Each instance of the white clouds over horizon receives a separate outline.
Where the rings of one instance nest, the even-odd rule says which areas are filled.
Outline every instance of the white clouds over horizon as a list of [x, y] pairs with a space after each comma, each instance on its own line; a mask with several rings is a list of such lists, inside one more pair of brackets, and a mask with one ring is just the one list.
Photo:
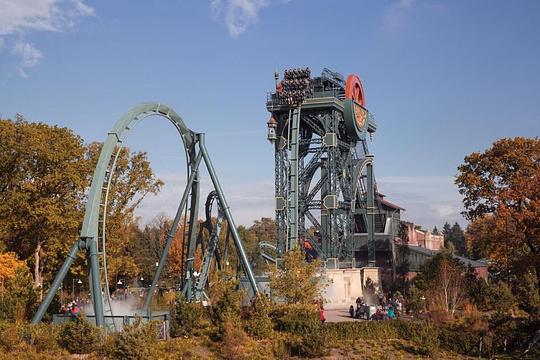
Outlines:
[[[456, 187], [451, 176], [398, 176], [394, 177], [382, 177], [378, 179], [379, 190], [386, 195], [388, 200], [406, 209], [402, 214], [401, 219], [412, 221], [430, 230], [433, 226], [441, 227], [445, 222], [453, 223], [458, 222], [464, 227], [466, 223], [460, 214], [462, 210], [462, 204]], [[220, 179], [222, 187], [234, 218], [237, 225], [251, 226], [253, 221], [265, 217], [274, 218], [274, 186], [273, 179], [249, 182], [226, 179]], [[158, 195], [146, 198], [137, 211], [137, 215], [141, 217], [141, 226], [149, 223], [157, 216], [163, 214], [173, 219], [186, 183], [185, 174], [169, 173], [156, 175], [165, 182], [165, 186]], [[213, 188], [208, 177], [203, 175], [201, 182], [201, 196], [199, 214], [199, 218], [204, 218], [203, 209], [205, 200], [207, 195]]]
[[68, 1], [58, 0], [19, 0], [15, 1], [5, 0], [0, 0], [0, 43], [0, 48], [6, 43], [6, 39], [16, 38], [13, 43], [12, 53], [19, 58], [19, 72], [22, 77], [27, 77], [25, 69], [36, 66], [43, 57], [43, 53], [32, 44], [24, 39], [35, 32], [41, 32], [45, 31], [54, 32], [59, 32], [74, 27], [75, 19], [81, 17], [94, 15], [94, 9], [83, 2], [83, 0], [72, 0]]
[[406, 176], [378, 177], [377, 183], [381, 192], [386, 195], [388, 200], [406, 209], [406, 211], [402, 213], [401, 218], [413, 222], [426, 228], [430, 229], [434, 226], [440, 227], [446, 222], [452, 223], [456, 222], [465, 227], [466, 221], [461, 215], [463, 208], [462, 202], [457, 187], [454, 183], [454, 177], [450, 176], [419, 176]]

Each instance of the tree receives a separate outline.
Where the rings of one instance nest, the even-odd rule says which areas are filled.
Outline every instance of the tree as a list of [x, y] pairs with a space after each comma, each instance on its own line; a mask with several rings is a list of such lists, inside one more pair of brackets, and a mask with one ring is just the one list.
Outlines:
[[536, 270], [533, 269], [522, 276], [516, 281], [516, 290], [517, 296], [519, 300], [519, 307], [528, 313], [532, 318], [536, 319], [540, 319], [540, 298], [539, 294]]
[[400, 281], [399, 287], [402, 292], [406, 290], [407, 281], [406, 277], [410, 269], [410, 265], [409, 260], [410, 250], [408, 244], [409, 240], [408, 237], [407, 224], [404, 222], [400, 222], [398, 233], [399, 242], [396, 248], [397, 252], [397, 259], [396, 274], [397, 272], [399, 283]]
[[433, 231], [432, 229], [432, 234], [437, 235], [441, 234], [440, 233], [437, 227], [438, 226], [434, 226]]
[[451, 226], [447, 221], [444, 225], [442, 233], [444, 237], [444, 244], [447, 249], [451, 249], [458, 255], [463, 256], [467, 254], [467, 249], [464, 232], [459, 224], [456, 222]]
[[[497, 261], [508, 260], [508, 266], [515, 273], [525, 273], [531, 269], [540, 268], [540, 185], [540, 139], [517, 137], [510, 139], [502, 139], [497, 141], [483, 153], [476, 152], [466, 156], [463, 164], [458, 167], [459, 172], [456, 181], [465, 207], [464, 216], [471, 221], [484, 218], [492, 222], [490, 231], [494, 234], [482, 239], [487, 244], [477, 247], [486, 249], [490, 257]], [[512, 254], [508, 259], [501, 259], [500, 255], [505, 253], [508, 248], [513, 249]], [[470, 237], [469, 241], [481, 239], [478, 238]]]
[[446, 258], [444, 258], [439, 264], [437, 273], [431, 284], [431, 293], [433, 296], [432, 301], [437, 308], [442, 308], [453, 315], [458, 308], [462, 306], [466, 296], [462, 268], [455, 263]]
[[415, 279], [414, 283], [416, 287], [427, 295], [426, 297], [432, 309], [442, 310], [453, 315], [458, 308], [462, 306], [467, 297], [465, 282], [465, 268], [447, 251], [441, 251], [422, 266], [421, 272]]
[[0, 320], [21, 321], [27, 319], [34, 312], [37, 299], [36, 293], [32, 285], [32, 276], [27, 266], [22, 262], [13, 258], [12, 254], [1, 254], [1, 261], [2, 265], [12, 264], [15, 267], [10, 270], [6, 269], [3, 270], [5, 277], [1, 279], [2, 292], [0, 294]]
[[43, 282], [43, 273], [46, 268], [56, 268], [63, 254], [67, 252], [70, 243], [76, 238], [81, 219], [81, 204], [84, 194], [89, 164], [85, 161], [85, 149], [81, 138], [68, 129], [39, 123], [30, 123], [23, 121], [0, 120], [0, 238], [10, 251], [14, 251], [22, 259], [27, 259], [34, 269], [34, 287], [41, 289]]
[[[126, 279], [137, 277], [140, 270], [134, 260], [134, 249], [135, 239], [138, 233], [137, 219], [134, 214], [135, 210], [148, 194], [156, 194], [164, 183], [155, 177], [145, 152], [132, 152], [127, 148], [122, 148], [116, 161], [116, 167], [111, 180], [107, 206], [106, 238], [107, 244], [107, 257], [108, 273], [110, 277], [115, 279], [119, 277]], [[101, 151], [102, 143], [94, 143], [88, 145], [87, 156], [93, 169], [97, 163], [98, 158]]]
[[255, 220], [252, 226], [248, 228], [241, 226], [238, 227], [238, 229], [240, 236], [243, 241], [249, 262], [252, 264], [254, 271], [259, 274], [262, 274], [268, 269], [260, 253], [259, 247], [259, 243], [264, 242], [271, 243], [275, 243], [275, 223], [273, 219], [264, 217], [259, 220]]
[[277, 298], [282, 298], [287, 304], [310, 304], [319, 299], [321, 290], [321, 277], [316, 274], [321, 263], [317, 260], [310, 262], [305, 262], [303, 251], [298, 247], [284, 254], [283, 265], [281, 268], [272, 269], [270, 276], [270, 287]]

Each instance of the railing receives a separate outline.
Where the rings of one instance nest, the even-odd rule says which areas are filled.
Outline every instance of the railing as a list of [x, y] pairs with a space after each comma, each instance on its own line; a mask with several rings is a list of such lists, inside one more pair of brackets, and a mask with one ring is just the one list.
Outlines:
[[[168, 340], [170, 337], [170, 313], [161, 311], [159, 313], [147, 315], [142, 314], [126, 315], [106, 315], [104, 316], [107, 332], [119, 332], [123, 331], [124, 327], [133, 325], [140, 322], [143, 323], [153, 322], [156, 327], [158, 339], [163, 340]], [[82, 316], [92, 324], [96, 325], [96, 319], [95, 315], [73, 315], [68, 313], [69, 314], [53, 314], [53, 324], [59, 324], [71, 321], [76, 321]]]

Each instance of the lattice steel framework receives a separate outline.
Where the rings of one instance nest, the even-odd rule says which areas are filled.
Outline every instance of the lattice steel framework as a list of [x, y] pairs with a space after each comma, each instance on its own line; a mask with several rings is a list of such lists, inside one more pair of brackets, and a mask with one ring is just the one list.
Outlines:
[[368, 231], [369, 264], [374, 266], [375, 260], [373, 217], [375, 209], [373, 173], [372, 169], [373, 159], [368, 150], [367, 141], [376, 129], [373, 117], [366, 109], [362, 85], [357, 75], [350, 75], [346, 82], [341, 75], [325, 68], [320, 76], [309, 80], [304, 90], [304, 97], [298, 100], [298, 89], [295, 88], [295, 101], [291, 101], [287, 91], [290, 74], [304, 69], [286, 71], [284, 80], [280, 82], [276, 73], [276, 91], [270, 94], [267, 103], [267, 109], [271, 114], [268, 138], [275, 146], [275, 176], [277, 259], [281, 258], [283, 254], [299, 244], [305, 248], [308, 254], [326, 259], [337, 258], [341, 261], [351, 261], [354, 257], [354, 214], [363, 215]]

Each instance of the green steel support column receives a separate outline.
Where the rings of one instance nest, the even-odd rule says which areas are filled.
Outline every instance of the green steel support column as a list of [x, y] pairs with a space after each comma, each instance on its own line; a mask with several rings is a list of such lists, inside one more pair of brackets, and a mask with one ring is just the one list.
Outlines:
[[100, 277], [99, 260], [98, 247], [98, 243], [97, 238], [89, 238], [84, 240], [86, 240], [87, 252], [88, 256], [87, 257], [89, 264], [90, 282], [93, 302], [94, 308], [94, 312], [97, 326], [105, 326], [104, 316], [104, 312], [102, 291]]
[[[143, 307], [143, 311], [148, 312], [152, 297], [156, 286], [163, 268], [167, 259], [168, 253], [175, 235], [183, 211], [186, 206], [187, 200], [188, 197], [195, 178], [198, 172], [197, 171], [193, 171], [188, 179], [180, 204], [178, 208], [171, 228], [167, 236], [167, 240], [162, 253], [148, 293]], [[198, 170], [203, 155], [199, 153], [196, 158], [194, 168]]]
[[[376, 263], [375, 252], [374, 225], [374, 214], [375, 210], [374, 197], [374, 188], [373, 169], [373, 165], [371, 161], [366, 164], [367, 176], [367, 229], [368, 235], [367, 239], [368, 253], [368, 266], [375, 267]], [[373, 155], [367, 155], [366, 158], [373, 158]]]
[[[330, 221], [329, 210], [325, 209], [324, 206], [321, 206], [320, 215], [321, 222], [321, 226], [324, 230], [325, 235], [330, 233]], [[329, 177], [328, 170], [328, 160], [326, 157], [320, 159], [321, 165], [321, 178], [323, 179]], [[325, 182], [321, 188], [321, 202], [324, 202], [324, 198], [329, 194], [328, 182]], [[329, 254], [329, 242], [323, 239], [323, 234], [321, 234], [321, 247], [324, 254]]]
[[293, 110], [292, 116], [290, 145], [291, 149], [289, 181], [290, 181], [289, 198], [289, 233], [287, 247], [287, 251], [294, 249], [298, 242], [299, 202], [298, 195], [299, 187], [299, 144], [298, 140], [299, 136], [300, 116], [301, 109], [298, 107]]
[[200, 191], [200, 174], [198, 168], [194, 170], [196, 173], [195, 179], [191, 190], [192, 194], [191, 198], [188, 239], [188, 244], [185, 273], [181, 275], [185, 277], [185, 282], [183, 285], [183, 292], [186, 299], [190, 300], [192, 284], [193, 279], [192, 278], [193, 271], [197, 237], [197, 232], [198, 228], [197, 224], [198, 218], [199, 201]]
[[200, 150], [204, 158], [205, 163], [220, 202], [234, 240], [239, 257], [241, 261], [244, 271], [252, 287], [255, 296], [259, 296], [259, 291], [250, 265], [248, 260], [241, 240], [238, 231], [231, 214], [228, 203], [227, 203], [220, 184], [209, 156], [204, 141], [204, 134], [198, 134], [199, 138], [199, 144]]
[[79, 250], [79, 241], [77, 240], [73, 245], [70, 251], [61, 268], [56, 275], [56, 276], [47, 293], [45, 298], [39, 307], [37, 311], [32, 319], [32, 323], [36, 324], [40, 322], [46, 311], [53, 299], [57, 291], [64, 279], [70, 267], [76, 258], [77, 254]]

